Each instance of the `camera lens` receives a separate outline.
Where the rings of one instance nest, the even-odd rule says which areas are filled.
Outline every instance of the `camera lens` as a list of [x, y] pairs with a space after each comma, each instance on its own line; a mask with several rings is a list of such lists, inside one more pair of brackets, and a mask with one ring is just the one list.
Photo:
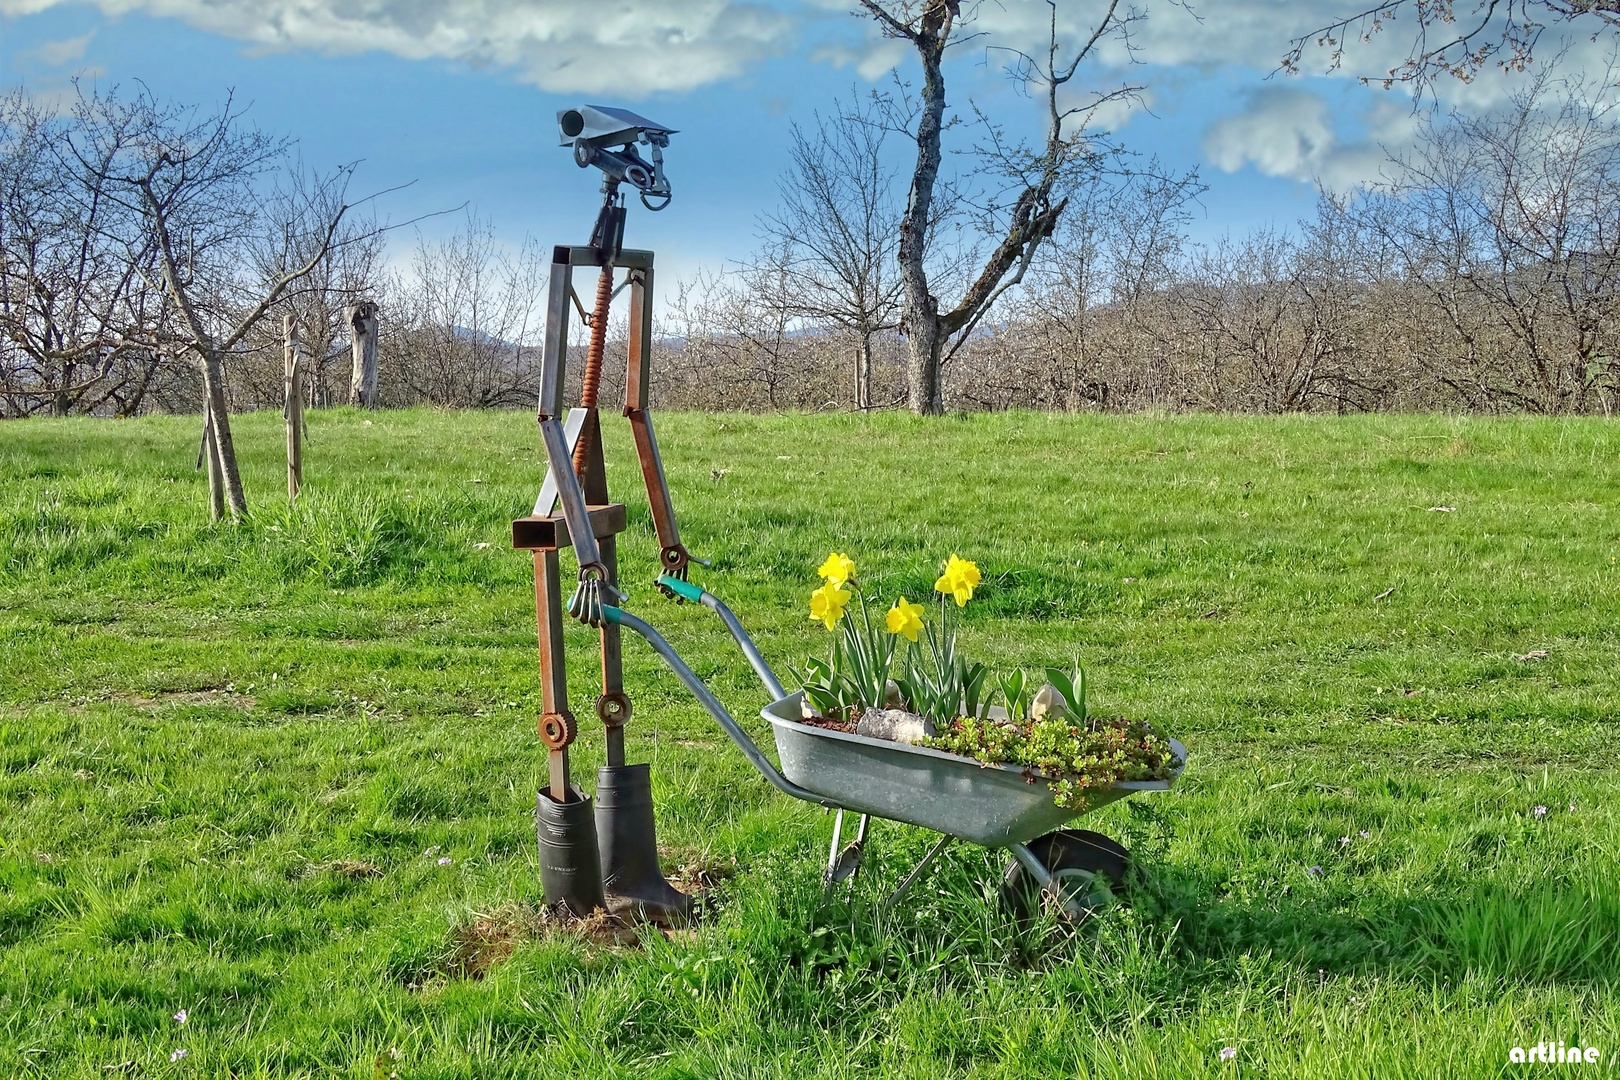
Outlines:
[[585, 119], [579, 110], [568, 110], [561, 115], [560, 122], [561, 130], [565, 137], [574, 138], [581, 134], [585, 126]]

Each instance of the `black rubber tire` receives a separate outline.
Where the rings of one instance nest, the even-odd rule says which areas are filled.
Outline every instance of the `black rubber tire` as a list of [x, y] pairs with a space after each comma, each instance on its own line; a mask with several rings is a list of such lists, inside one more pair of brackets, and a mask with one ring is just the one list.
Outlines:
[[[1060, 882], [1066, 899], [1073, 899], [1083, 911], [1092, 911], [1111, 904], [1123, 891], [1130, 865], [1130, 854], [1123, 846], [1103, 835], [1089, 830], [1058, 830], [1037, 838], [1028, 844], [1031, 851]], [[1038, 918], [1042, 909], [1041, 889], [1015, 857], [1005, 872], [1001, 892], [1001, 905], [1020, 925], [1027, 926]]]

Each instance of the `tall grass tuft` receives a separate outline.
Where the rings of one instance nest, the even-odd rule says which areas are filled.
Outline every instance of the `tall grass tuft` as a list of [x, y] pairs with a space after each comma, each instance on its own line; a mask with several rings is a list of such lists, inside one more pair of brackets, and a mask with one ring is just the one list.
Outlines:
[[1419, 949], [1428, 967], [1454, 977], [1476, 974], [1532, 982], [1613, 979], [1620, 970], [1620, 883], [1607, 874], [1578, 871], [1574, 881], [1547, 879], [1519, 892], [1508, 888], [1478, 887], [1471, 894], [1418, 908]]
[[400, 546], [404, 532], [394, 514], [371, 494], [330, 494], [310, 490], [292, 504], [273, 504], [261, 512], [259, 524], [266, 554], [288, 580], [303, 577], [319, 579], [338, 587], [367, 584], [384, 575]]
[[76, 569], [115, 559], [126, 553], [134, 540], [166, 532], [167, 524], [143, 515], [125, 487], [109, 474], [98, 471], [68, 481], [59, 488], [35, 494], [21, 492], [6, 505], [0, 505], [0, 576]]

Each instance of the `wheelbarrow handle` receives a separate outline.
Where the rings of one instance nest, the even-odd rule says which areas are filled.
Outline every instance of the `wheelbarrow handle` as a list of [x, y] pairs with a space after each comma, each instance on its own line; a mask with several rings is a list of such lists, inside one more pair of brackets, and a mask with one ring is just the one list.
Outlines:
[[771, 701], [778, 701], [789, 696], [733, 612], [719, 599], [695, 584], [664, 574], [658, 579], [658, 583], [685, 599], [699, 603], [718, 614], [736, 641], [758, 677], [771, 695]]
[[604, 605], [602, 609], [603, 618], [608, 622], [632, 630], [644, 638], [665, 661], [760, 773], [776, 788], [789, 796], [835, 809], [839, 805], [825, 796], [810, 791], [788, 781], [662, 636], [646, 622], [618, 608]]

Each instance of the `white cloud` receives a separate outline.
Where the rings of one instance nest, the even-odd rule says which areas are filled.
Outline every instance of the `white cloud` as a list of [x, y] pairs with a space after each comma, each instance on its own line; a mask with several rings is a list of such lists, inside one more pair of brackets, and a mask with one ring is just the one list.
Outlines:
[[817, 62], [824, 62], [838, 68], [853, 66], [860, 77], [869, 82], [878, 81], [888, 72], [904, 63], [912, 55], [909, 43], [896, 39], [884, 39], [880, 38], [857, 45], [841, 42], [824, 44], [811, 52], [810, 59]]
[[[413, 59], [436, 59], [515, 70], [519, 77], [550, 91], [634, 97], [658, 91], [680, 91], [740, 76], [774, 56], [802, 49], [813, 61], [851, 68], [863, 79], [878, 81], [889, 68], [912, 63], [908, 43], [884, 37], [874, 20], [851, 15], [854, 0], [88, 0], [109, 16], [132, 13], [172, 18], [263, 50], [311, 49], [338, 55], [380, 50]], [[1155, 81], [1173, 68], [1208, 71], [1237, 67], [1261, 74], [1273, 72], [1292, 39], [1333, 18], [1364, 9], [1366, 0], [1224, 0], [1220, 3], [1141, 0], [1150, 17], [1133, 26], [1138, 59], [1157, 68]], [[953, 54], [967, 64], [999, 67], [1009, 54], [984, 52], [988, 45], [1039, 53], [1047, 40], [1051, 10], [1044, 0], [1003, 0], [978, 6], [963, 35], [983, 35], [963, 42]], [[1380, 73], [1405, 58], [1413, 26], [1398, 20], [1348, 53], [1341, 76]], [[1515, 81], [1488, 71], [1468, 86], [1448, 79], [1439, 83], [1443, 104], [1499, 105]], [[1104, 90], [1142, 73], [1119, 41], [1106, 41], [1097, 53], [1100, 70], [1082, 78]], [[1059, 4], [1059, 39], [1071, 48], [1088, 33], [1103, 0]], [[31, 14], [82, 0], [0, 0], [0, 17]], [[85, 39], [73, 39], [34, 50], [47, 66], [68, 63]], [[1571, 45], [1576, 66], [1593, 63], [1605, 45], [1577, 34]], [[1307, 74], [1322, 71], [1328, 54], [1319, 50], [1306, 53], [1302, 67]], [[1117, 127], [1130, 118], [1122, 113], [1111, 119]]]
[[1271, 88], [1252, 95], [1250, 107], [1242, 113], [1222, 119], [1211, 127], [1202, 145], [1212, 164], [1225, 172], [1235, 172], [1251, 163], [1265, 175], [1310, 179], [1315, 173], [1318, 162], [1335, 141], [1328, 119], [1327, 102], [1311, 92], [1297, 89]]
[[[1136, 61], [1152, 65], [1247, 66], [1269, 70], [1275, 67], [1291, 37], [1308, 29], [1336, 5], [1303, 5], [1294, 0], [1230, 0], [1224, 3], [1192, 3], [1186, 6], [1165, 2], [1136, 5], [1147, 17], [1130, 26]], [[983, 5], [972, 29], [990, 33], [998, 43], [1030, 52], [1044, 49], [1050, 30], [1050, 8], [1041, 0], [1009, 0], [1001, 5]], [[1090, 34], [1096, 19], [1107, 8], [1105, 3], [1060, 4], [1058, 14], [1059, 41], [1071, 47]], [[1118, 38], [1109, 38], [1098, 44], [1098, 59], [1106, 66], [1119, 70], [1132, 64], [1132, 55]]]
[[1251, 164], [1264, 175], [1316, 182], [1329, 189], [1341, 191], [1378, 178], [1390, 152], [1409, 146], [1416, 130], [1416, 119], [1406, 106], [1388, 98], [1376, 101], [1360, 118], [1367, 130], [1355, 141], [1342, 141], [1334, 128], [1329, 102], [1311, 91], [1294, 87], [1268, 87], [1250, 95], [1247, 109], [1213, 123], [1201, 145], [1211, 164], [1225, 172], [1235, 172]]
[[[1093, 80], [1104, 89], [1109, 79], [1132, 78], [1149, 74], [1133, 62], [1161, 69], [1245, 69], [1263, 77], [1276, 71], [1293, 41], [1337, 19], [1355, 15], [1371, 6], [1364, 0], [1187, 0], [1139, 0], [1135, 8], [1147, 16], [1131, 25], [1132, 53], [1115, 37], [1099, 42]], [[989, 46], [1043, 54], [1050, 30], [1051, 9], [1044, 0], [1001, 0], [979, 5], [963, 33], [984, 35], [959, 46], [955, 56], [964, 61], [996, 67], [1011, 55], [984, 51]], [[1338, 71], [1329, 73], [1330, 50], [1308, 47], [1300, 60], [1301, 74], [1347, 80], [1361, 75], [1376, 79], [1407, 60], [1416, 28], [1410, 14], [1388, 22], [1366, 41], [1351, 42]], [[1501, 106], [1526, 77], [1488, 67], [1468, 84], [1445, 76], [1433, 84], [1443, 107], [1490, 108]], [[1613, 37], [1591, 38], [1596, 22], [1551, 27], [1537, 48], [1538, 59], [1549, 60], [1565, 45], [1569, 68], [1600, 70]], [[1078, 0], [1057, 6], [1059, 44], [1071, 50], [1088, 35], [1107, 4], [1102, 0]], [[840, 47], [840, 61], [876, 65], [880, 56], [905, 56], [867, 19], [862, 38]], [[818, 5], [854, 6], [845, 0], [809, 0]], [[1397, 85], [1390, 96], [1404, 99], [1409, 91]], [[1275, 80], [1283, 86], [1299, 84], [1278, 73]]]
[[[1153, 3], [1151, 17], [1133, 24], [1132, 37], [1143, 49], [1137, 59], [1156, 64], [1258, 62], [1254, 38], [1262, 37], [1279, 59], [1288, 39], [1277, 31], [1290, 21], [1277, 13], [1290, 10], [1287, 0], [1249, 0], [1239, 3], [1228, 2], [1211, 20], [1201, 21], [1176, 3]], [[948, 58], [978, 66], [986, 64], [994, 69], [1015, 60], [1011, 50], [1034, 55], [1044, 53], [1048, 40], [1052, 10], [1044, 0], [1004, 0], [970, 7]], [[910, 43], [886, 36], [875, 20], [861, 16], [852, 0], [800, 0], [808, 8], [818, 9], [827, 22], [822, 25], [837, 39], [816, 49], [812, 59], [855, 68], [863, 78], [876, 79], [891, 68], [915, 62]], [[1094, 1], [1062, 4], [1057, 9], [1059, 42], [1070, 50], [1091, 33], [1094, 20], [1108, 5]], [[1116, 78], [1133, 60], [1121, 41], [1104, 39], [1094, 53], [1098, 64]], [[1291, 18], [1300, 21], [1298, 5], [1293, 4]]]
[[[380, 50], [412, 59], [440, 58], [470, 64], [514, 68], [524, 79], [551, 91], [635, 96], [661, 90], [682, 90], [737, 76], [767, 57], [790, 47], [797, 18], [775, 7], [744, 0], [288, 0], [94, 0], [105, 14], [141, 13], [179, 19], [201, 29], [271, 50], [306, 48], [341, 54]], [[0, 15], [30, 14], [68, 0], [0, 0]]]
[[45, 43], [19, 54], [18, 59], [25, 62], [37, 62], [47, 67], [60, 67], [72, 61], [82, 58], [90, 41], [94, 36], [94, 30], [78, 37]]

